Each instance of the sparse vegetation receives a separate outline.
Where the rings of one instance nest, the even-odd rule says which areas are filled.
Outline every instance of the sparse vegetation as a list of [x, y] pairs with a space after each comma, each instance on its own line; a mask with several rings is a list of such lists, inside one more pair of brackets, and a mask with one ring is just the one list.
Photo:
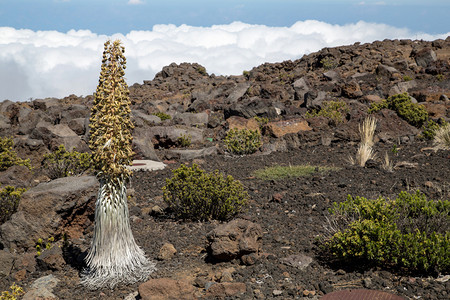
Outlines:
[[260, 128], [260, 129], [266, 124], [270, 121], [269, 120], [267, 117], [261, 117], [255, 116], [254, 118], [257, 122]]
[[346, 103], [340, 99], [336, 101], [332, 100], [323, 102], [322, 107], [319, 111], [315, 110], [306, 113], [306, 117], [308, 118], [320, 116], [325, 117], [331, 120], [336, 125], [343, 122], [345, 119], [345, 117], [349, 110]]
[[12, 186], [7, 186], [0, 190], [0, 225], [4, 223], [9, 220], [12, 215], [16, 212], [22, 195], [27, 189], [21, 188], [16, 188]]
[[91, 154], [87, 153], [81, 153], [74, 150], [72, 151], [67, 151], [64, 145], [60, 145], [57, 150], [49, 154], [44, 155], [44, 160], [42, 161], [42, 165], [43, 169], [49, 178], [53, 179], [71, 176], [75, 176], [80, 175], [92, 168], [92, 158]]
[[427, 200], [425, 195], [418, 191], [413, 193], [402, 192], [393, 200], [380, 197], [374, 200], [369, 200], [365, 198], [348, 196], [347, 200], [341, 203], [334, 203], [330, 211], [331, 215], [328, 223], [329, 235], [323, 243], [323, 249], [336, 259], [353, 264], [364, 262], [373, 264], [380, 267], [400, 267], [409, 271], [432, 272], [448, 272], [450, 268], [450, 201], [446, 200]]
[[380, 110], [385, 108], [393, 110], [402, 118], [412, 125], [419, 128], [428, 120], [428, 113], [423, 105], [417, 104], [412, 102], [410, 96], [406, 93], [394, 95], [383, 101], [379, 103], [373, 103], [369, 109], [369, 113], [377, 112]]
[[189, 147], [191, 144], [191, 135], [189, 134], [182, 134], [177, 140], [178, 143], [180, 147]]
[[152, 114], [160, 118], [161, 120], [162, 121], [172, 119], [172, 117], [170, 115], [163, 112], [157, 112]]
[[436, 79], [440, 82], [444, 80], [445, 78], [446, 77], [442, 74], [437, 74], [436, 77]]
[[336, 68], [338, 65], [338, 63], [334, 58], [330, 57], [325, 57], [320, 60], [320, 62], [321, 66], [326, 70], [330, 70]]
[[296, 165], [292, 166], [290, 165], [288, 166], [279, 166], [267, 167], [263, 169], [256, 170], [253, 174], [257, 178], [265, 180], [278, 180], [287, 178], [304, 177], [310, 176], [317, 173], [323, 173], [331, 171], [335, 171], [339, 168], [322, 166], [304, 165]]
[[22, 165], [27, 167], [31, 170], [30, 160], [28, 159], [24, 159], [26, 160], [21, 159], [13, 149], [14, 145], [14, 142], [12, 138], [4, 137], [0, 137], [0, 171], [3, 171], [14, 165]]
[[197, 72], [204, 76], [207, 76], [208, 74], [205, 67], [200, 66], [196, 68]]
[[404, 78], [403, 79], [405, 82], [413, 80], [412, 79], [410, 76], [406, 75], [402, 77]]
[[240, 155], [251, 154], [257, 151], [262, 144], [261, 134], [258, 130], [238, 129], [232, 129], [228, 131], [228, 132], [224, 140], [225, 146], [227, 151], [233, 154]]
[[41, 255], [43, 250], [52, 248], [53, 247], [54, 237], [51, 237], [47, 239], [47, 242], [44, 242], [44, 240], [40, 238], [38, 240], [36, 243], [35, 247], [37, 252], [37, 256], [39, 256]]
[[199, 220], [207, 220], [212, 219], [225, 220], [229, 219], [244, 209], [248, 201], [248, 195], [244, 190], [242, 184], [231, 176], [224, 177], [217, 169], [214, 173], [207, 173], [195, 164], [191, 167], [182, 165], [177, 169], [173, 170], [173, 177], [170, 179], [166, 179], [166, 184], [163, 188], [163, 194], [164, 200], [177, 217], [184, 219]]
[[0, 296], [0, 300], [15, 300], [17, 299], [24, 294], [24, 292], [22, 288], [14, 283], [10, 286], [10, 288], [11, 292], [7, 291], [3, 291], [1, 295]]

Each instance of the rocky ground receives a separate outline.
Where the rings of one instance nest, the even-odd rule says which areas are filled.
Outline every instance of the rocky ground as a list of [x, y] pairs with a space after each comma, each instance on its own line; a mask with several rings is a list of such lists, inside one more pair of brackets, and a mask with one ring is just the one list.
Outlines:
[[[364, 168], [350, 165], [348, 158], [355, 155], [359, 140], [358, 126], [368, 114], [369, 104], [405, 91], [426, 108], [432, 120], [450, 120], [450, 39], [433, 41], [387, 41], [325, 49], [297, 60], [258, 66], [240, 76], [210, 76], [202, 66], [195, 64], [173, 64], [164, 68], [154, 79], [130, 87], [133, 120], [136, 125], [133, 135], [136, 158], [165, 161], [167, 169], [152, 172], [136, 171], [130, 184], [130, 212], [134, 236], [150, 259], [157, 261], [157, 270], [147, 283], [89, 292], [79, 285], [79, 274], [83, 267], [83, 257], [92, 237], [94, 204], [98, 187], [95, 177], [88, 175], [49, 180], [41, 166], [42, 156], [63, 143], [69, 150], [87, 151], [88, 118], [93, 96], [39, 99], [30, 102], [16, 103], [7, 100], [0, 103], [0, 136], [13, 136], [18, 156], [30, 158], [35, 170], [29, 171], [26, 167], [14, 166], [0, 173], [0, 183], [30, 188], [23, 196], [17, 213], [0, 227], [0, 290], [6, 290], [14, 281], [27, 292], [25, 299], [149, 299], [157, 290], [172, 293], [173, 298], [316, 299], [331, 291], [360, 288], [382, 290], [411, 299], [448, 299], [450, 292], [450, 274], [410, 274], [397, 270], [360, 265], [339, 265], [327, 263], [320, 255], [316, 242], [318, 237], [327, 233], [327, 210], [333, 202], [345, 200], [348, 194], [374, 198], [379, 196], [394, 197], [401, 191], [421, 190], [431, 199], [450, 199], [450, 152], [441, 150], [433, 152], [431, 142], [421, 139], [422, 129], [411, 126], [393, 111], [385, 109], [373, 115], [378, 121], [374, 147], [379, 157]], [[241, 181], [251, 198], [248, 209], [230, 223], [182, 221], [172, 218], [165, 208], [161, 189], [170, 173], [182, 163], [196, 163], [208, 171], [218, 170]], [[243, 157], [230, 156], [224, 149], [222, 139], [229, 128], [261, 129], [264, 143], [257, 153]], [[302, 164], [337, 167], [335, 170], [310, 176], [274, 181], [256, 179], [253, 172], [266, 166]], [[214, 258], [212, 243], [221, 241], [209, 238], [214, 229], [215, 234], [249, 245], [250, 252], [238, 250], [224, 261]], [[330, 100], [344, 101], [347, 107], [341, 123], [322, 117], [309, 117], [306, 112], [323, 107], [323, 103]], [[53, 238], [52, 247], [37, 257], [36, 240]], [[392, 173], [382, 170], [380, 163], [386, 152], [396, 166]], [[191, 138], [191, 146], [182, 149], [179, 141], [182, 136]], [[162, 111], [173, 118], [166, 121], [152, 114]], [[261, 128], [254, 116], [269, 119]]]

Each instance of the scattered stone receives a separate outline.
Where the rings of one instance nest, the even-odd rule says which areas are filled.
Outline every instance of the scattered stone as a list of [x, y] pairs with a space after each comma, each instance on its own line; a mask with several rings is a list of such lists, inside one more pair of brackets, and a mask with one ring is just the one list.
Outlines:
[[263, 131], [265, 135], [270, 135], [277, 138], [283, 137], [285, 135], [291, 133], [297, 133], [300, 131], [309, 131], [313, 129], [309, 126], [307, 121], [302, 119], [294, 119], [290, 120], [273, 122], [270, 122], [263, 127]]
[[273, 296], [277, 297], [282, 295], [283, 293], [283, 291], [281, 290], [273, 290], [272, 295], [273, 293]]
[[174, 244], [168, 243], [164, 243], [159, 252], [158, 257], [159, 260], [169, 260], [173, 258], [177, 252], [177, 251], [173, 245]]
[[132, 293], [131, 293], [124, 298], [123, 300], [136, 300], [136, 299], [139, 294], [139, 292], [137, 291]]
[[437, 61], [437, 56], [435, 52], [431, 49], [427, 48], [415, 53], [415, 60], [417, 65], [425, 68], [430, 66], [433, 62]]
[[299, 254], [295, 255], [291, 255], [285, 258], [282, 258], [281, 261], [285, 264], [290, 266], [295, 267], [301, 270], [307, 269], [306, 268], [312, 263], [313, 259], [310, 257], [304, 254]]
[[62, 270], [65, 265], [65, 260], [64, 260], [62, 251], [60, 247], [56, 245], [57, 246], [54, 246], [49, 249], [45, 249], [37, 258], [37, 265], [43, 270]]
[[245, 283], [237, 283], [226, 282], [222, 283], [217, 283], [210, 286], [207, 290], [206, 297], [219, 298], [232, 297], [237, 296], [246, 292], [246, 287]]
[[372, 286], [372, 282], [371, 278], [365, 278], [363, 281], [363, 286], [366, 288], [370, 288]]
[[34, 300], [38, 299], [55, 300], [59, 298], [53, 294], [53, 290], [57, 285], [59, 281], [54, 275], [48, 275], [35, 280], [26, 294], [23, 296], [22, 300]]
[[4, 250], [0, 250], [0, 277], [3, 276], [9, 276], [13, 266], [14, 260], [14, 256], [10, 253]]
[[323, 281], [319, 283], [319, 289], [325, 294], [327, 294], [333, 291], [333, 287], [330, 283], [326, 281]]
[[207, 238], [210, 244], [211, 255], [215, 258], [221, 260], [230, 260], [251, 253], [259, 253], [262, 245], [262, 229], [260, 225], [243, 219], [236, 219], [227, 223], [219, 225], [212, 231], [208, 233]]
[[195, 299], [194, 292], [194, 287], [186, 282], [181, 280], [175, 280], [167, 278], [161, 278], [157, 279], [151, 279], [146, 282], [139, 285], [139, 295], [142, 300], [151, 300], [170, 299], [191, 300]]

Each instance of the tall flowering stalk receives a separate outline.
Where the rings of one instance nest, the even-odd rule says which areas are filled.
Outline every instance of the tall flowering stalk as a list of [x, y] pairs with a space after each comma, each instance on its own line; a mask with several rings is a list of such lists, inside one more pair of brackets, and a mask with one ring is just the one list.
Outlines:
[[93, 160], [100, 186], [96, 204], [94, 233], [91, 245], [86, 261], [88, 267], [87, 272], [83, 276], [82, 281], [88, 288], [95, 289], [106, 286], [113, 288], [119, 283], [132, 283], [146, 279], [155, 269], [155, 264], [146, 258], [143, 250], [136, 244], [130, 227], [129, 218], [126, 184], [131, 175], [131, 171], [126, 167], [132, 163], [132, 137], [131, 132], [134, 127], [130, 118], [130, 104], [128, 87], [124, 79], [126, 64], [124, 53], [124, 48], [119, 40], [113, 42], [109, 41], [105, 42], [100, 76], [90, 117], [90, 138], [89, 145], [93, 153]]

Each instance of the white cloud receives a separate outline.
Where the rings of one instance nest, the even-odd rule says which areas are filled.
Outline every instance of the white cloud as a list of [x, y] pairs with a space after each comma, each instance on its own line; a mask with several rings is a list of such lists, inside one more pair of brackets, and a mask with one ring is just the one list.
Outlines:
[[109, 38], [122, 40], [126, 48], [127, 66], [126, 78], [130, 85], [150, 79], [165, 66], [173, 62], [196, 62], [205, 66], [208, 72], [218, 75], [236, 75], [265, 62], [277, 62], [290, 59], [294, 60], [322, 48], [350, 44], [358, 41], [363, 43], [377, 40], [403, 38], [431, 40], [447, 37], [450, 33], [435, 35], [413, 32], [407, 29], [391, 27], [387, 25], [362, 22], [340, 26], [312, 20], [296, 22], [292, 27], [273, 27], [236, 22], [226, 25], [216, 25], [209, 27], [197, 27], [185, 25], [155, 25], [151, 31], [133, 31], [125, 35], [117, 34], [110, 37], [96, 34], [88, 30], [71, 30], [66, 33], [51, 31], [36, 31], [6, 27], [0, 27], [0, 100], [25, 101], [29, 98], [62, 97], [72, 94], [81, 95], [93, 94], [97, 85], [104, 42]]
[[137, 5], [145, 3], [141, 0], [129, 0], [128, 3], [128, 4], [133, 5]]

